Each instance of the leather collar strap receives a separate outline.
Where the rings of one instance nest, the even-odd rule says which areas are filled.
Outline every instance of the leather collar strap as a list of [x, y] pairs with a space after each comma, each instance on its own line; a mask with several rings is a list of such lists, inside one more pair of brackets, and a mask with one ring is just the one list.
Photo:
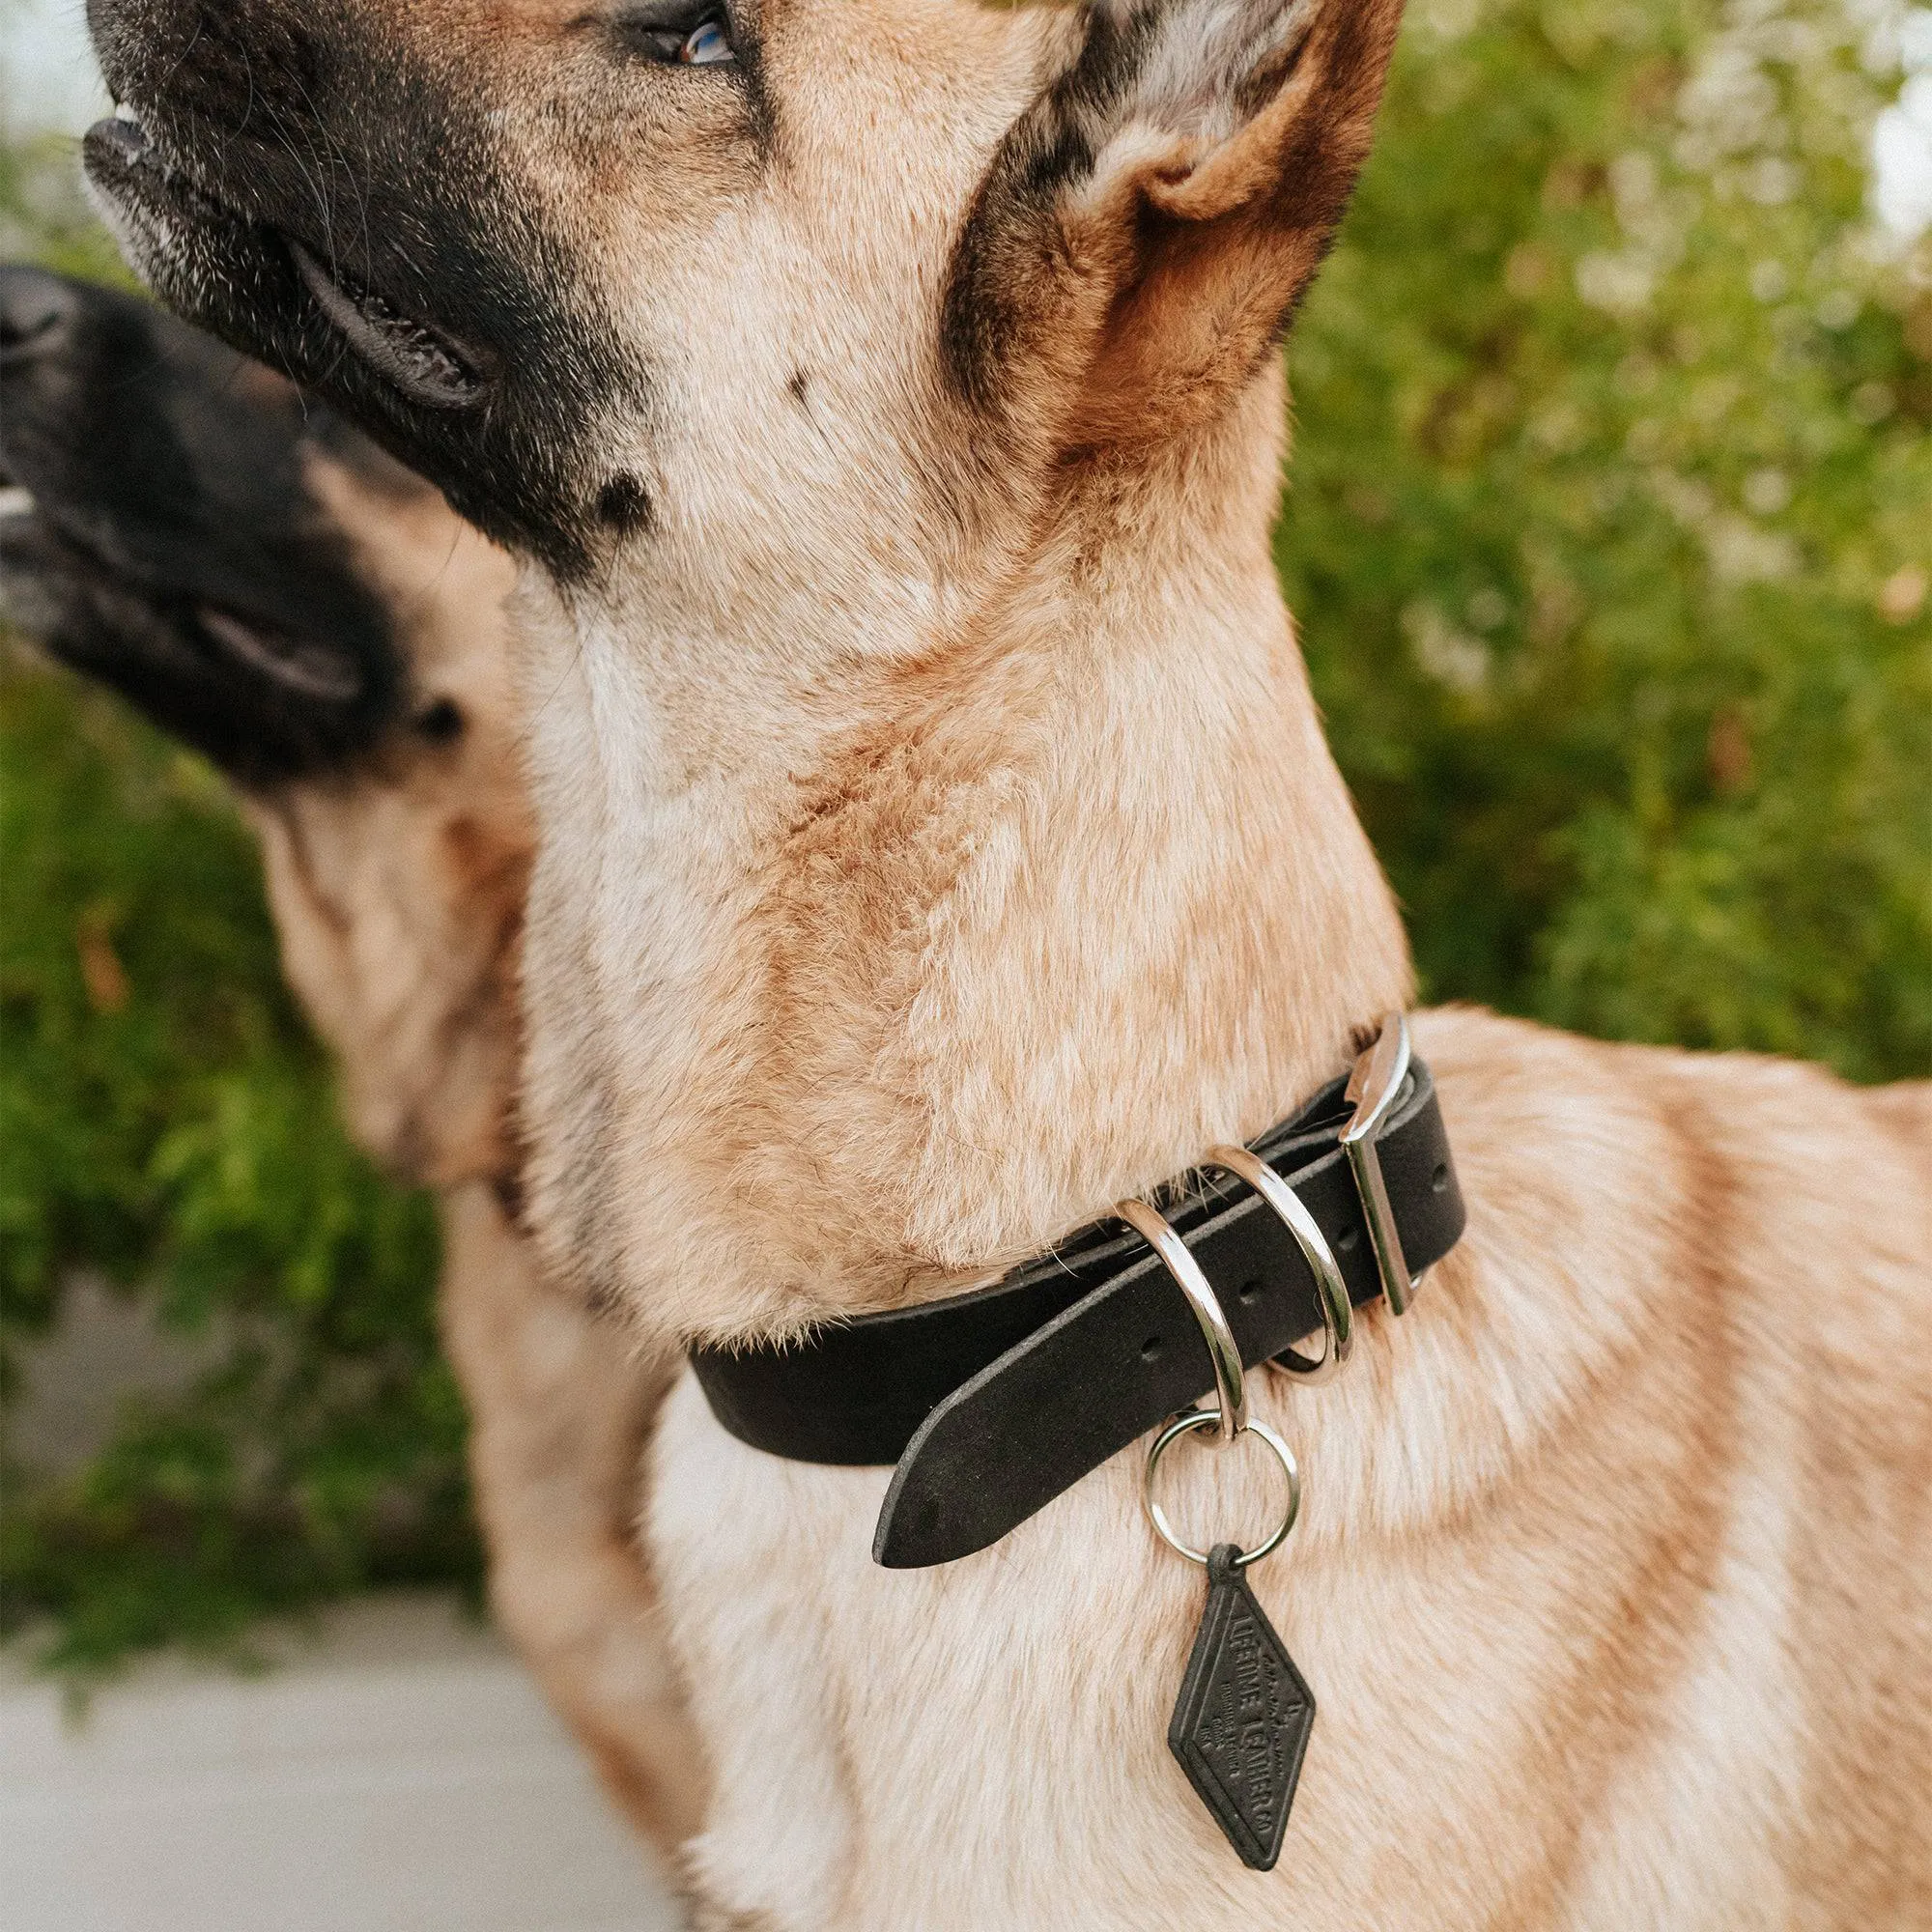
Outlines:
[[[1213, 1388], [1211, 1362], [1189, 1305], [1147, 1242], [1110, 1216], [988, 1289], [830, 1326], [802, 1342], [737, 1350], [695, 1348], [690, 1359], [718, 1421], [744, 1443], [789, 1460], [849, 1465], [897, 1464], [876, 1526], [874, 1559], [888, 1568], [915, 1568], [951, 1561], [986, 1548], [1127, 1445]], [[1246, 1366], [1272, 1357], [1323, 1326], [1314, 1275], [1290, 1232], [1258, 1194], [1232, 1182], [1162, 1206], [1217, 1293]], [[1414, 1274], [1449, 1252], [1463, 1232], [1465, 1215], [1432, 1078], [1418, 1059], [1374, 1141], [1404, 1253]], [[1351, 1113], [1339, 1079], [1255, 1145], [1255, 1151], [1291, 1185], [1326, 1237], [1356, 1305], [1376, 1299], [1382, 1288], [1358, 1195], [1337, 1135]]]

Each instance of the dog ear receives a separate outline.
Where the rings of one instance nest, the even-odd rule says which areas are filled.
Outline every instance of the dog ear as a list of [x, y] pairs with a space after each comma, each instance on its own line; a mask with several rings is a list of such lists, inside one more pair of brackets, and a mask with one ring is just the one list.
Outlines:
[[1282, 337], [1327, 247], [1365, 156], [1401, 14], [1401, 0], [1091, 0], [1064, 29], [1060, 70], [1007, 134], [980, 186], [955, 254], [946, 303], [946, 350], [958, 384], [978, 411], [1005, 418], [1010, 430], [1071, 449], [1151, 440], [1206, 419], [1247, 381]]

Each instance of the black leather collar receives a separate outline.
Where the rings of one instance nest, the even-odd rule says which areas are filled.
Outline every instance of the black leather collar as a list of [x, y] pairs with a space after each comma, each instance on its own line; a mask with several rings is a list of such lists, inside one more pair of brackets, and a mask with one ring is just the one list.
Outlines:
[[[690, 1359], [718, 1421], [744, 1443], [789, 1460], [847, 1465], [897, 1465], [876, 1526], [874, 1559], [889, 1568], [925, 1567], [982, 1550], [1115, 1454], [1214, 1387], [1210, 1358], [1188, 1304], [1146, 1241], [1110, 1216], [985, 1290], [833, 1325], [799, 1343], [736, 1350], [695, 1348]], [[1161, 1206], [1215, 1289], [1247, 1366], [1275, 1355], [1323, 1326], [1315, 1277], [1289, 1231], [1255, 1192], [1227, 1182], [1170, 1191]], [[1416, 1275], [1459, 1239], [1466, 1218], [1432, 1078], [1416, 1060], [1374, 1141], [1405, 1256]], [[1380, 1295], [1381, 1282], [1355, 1185], [1337, 1136], [1351, 1115], [1340, 1078], [1253, 1147], [1292, 1187], [1323, 1233], [1357, 1306]]]

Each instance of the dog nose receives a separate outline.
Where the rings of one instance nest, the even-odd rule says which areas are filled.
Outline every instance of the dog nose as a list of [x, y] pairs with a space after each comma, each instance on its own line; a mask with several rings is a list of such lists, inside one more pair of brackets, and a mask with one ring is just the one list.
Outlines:
[[12, 362], [57, 348], [66, 337], [77, 307], [73, 291], [57, 276], [37, 269], [16, 265], [0, 266], [0, 362]]

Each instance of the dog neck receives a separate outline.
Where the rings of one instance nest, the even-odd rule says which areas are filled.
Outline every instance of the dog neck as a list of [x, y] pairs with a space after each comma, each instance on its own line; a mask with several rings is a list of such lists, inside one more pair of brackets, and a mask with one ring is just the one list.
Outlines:
[[[1280, 476], [1282, 382], [1270, 368], [1225, 424], [1147, 470], [1090, 467], [1054, 500], [1027, 504], [966, 618], [937, 571], [915, 591], [896, 578], [837, 615], [771, 584], [757, 600], [676, 588], [696, 559], [668, 555], [660, 586], [626, 585], [612, 608], [655, 612], [648, 627], [532, 599], [526, 676], [547, 839], [530, 904], [531, 980], [588, 958], [591, 997], [570, 1013], [542, 1014], [528, 1060], [530, 1105], [565, 1124], [532, 1173], [537, 1225], [595, 1289], [688, 1334], [724, 1340], [955, 1290], [1041, 1249], [1119, 1198], [1187, 1169], [1213, 1141], [1252, 1137], [1340, 1068], [1380, 1014], [1407, 1001], [1411, 973], [1398, 916], [1322, 736], [1265, 540]], [[941, 611], [940, 636], [906, 613]]]

